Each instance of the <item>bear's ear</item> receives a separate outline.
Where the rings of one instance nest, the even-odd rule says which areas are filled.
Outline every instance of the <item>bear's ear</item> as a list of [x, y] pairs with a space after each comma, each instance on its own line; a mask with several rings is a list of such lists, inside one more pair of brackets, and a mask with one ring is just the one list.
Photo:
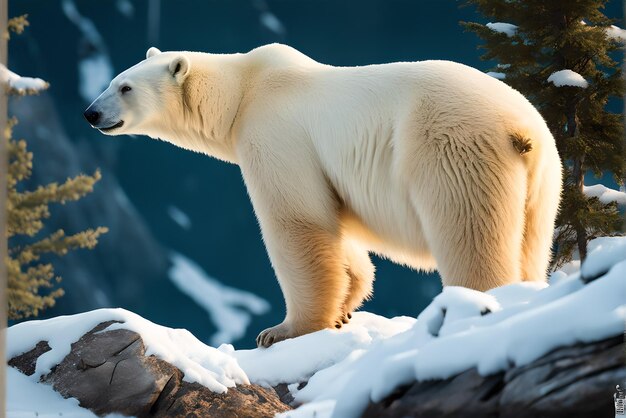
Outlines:
[[180, 85], [184, 81], [189, 71], [190, 67], [190, 63], [187, 57], [182, 55], [176, 57], [170, 62], [169, 67], [169, 72], [178, 82]]
[[147, 59], [153, 56], [161, 53], [161, 51], [155, 47], [152, 47], [148, 49], [146, 53], [146, 59]]

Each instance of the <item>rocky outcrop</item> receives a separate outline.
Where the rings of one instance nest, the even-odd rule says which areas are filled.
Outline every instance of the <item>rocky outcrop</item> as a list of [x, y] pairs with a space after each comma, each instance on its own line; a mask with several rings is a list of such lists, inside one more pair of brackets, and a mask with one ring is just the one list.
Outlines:
[[[144, 343], [140, 335], [132, 331], [122, 329], [100, 332], [112, 322], [107, 322], [99, 325], [72, 344], [71, 351], [48, 375], [42, 377], [43, 382], [51, 384], [55, 390], [64, 396], [78, 399], [81, 406], [99, 415], [114, 413], [139, 417], [184, 417], [241, 418], [272, 417], [277, 413], [292, 409], [282, 402], [274, 390], [255, 385], [241, 385], [230, 389], [224, 394], [215, 393], [200, 384], [183, 381], [183, 373], [174, 366], [154, 356], [146, 356]], [[9, 365], [29, 375], [34, 373], [37, 358], [51, 348], [43, 341], [31, 350], [9, 361]]]
[[421, 418], [470, 416], [474, 417], [515, 418], [529, 417], [554, 418], [567, 416], [569, 418], [614, 417], [613, 393], [615, 386], [626, 379], [623, 337], [617, 337], [592, 344], [582, 344], [558, 349], [525, 366], [515, 367], [504, 373], [488, 376], [480, 376], [475, 368], [448, 379], [419, 382], [398, 389], [383, 401], [370, 404], [363, 416], [369, 418], [417, 417]]

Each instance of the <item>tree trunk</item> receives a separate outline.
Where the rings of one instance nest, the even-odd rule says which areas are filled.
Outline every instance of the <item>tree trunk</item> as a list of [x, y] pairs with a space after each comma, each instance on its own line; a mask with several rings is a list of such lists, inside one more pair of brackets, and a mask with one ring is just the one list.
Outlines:
[[[584, 225], [580, 222], [576, 221], [576, 227], [575, 225], [577, 245], [581, 262], [585, 260], [587, 255], [587, 245], [588, 237]], [[584, 156], [574, 159], [572, 174], [576, 190], [582, 194], [584, 185], [584, 169], [583, 171]]]
[[[567, 127], [566, 134], [567, 138], [574, 139], [577, 135], [578, 122], [576, 116], [576, 109], [579, 102], [574, 98], [572, 98], [567, 108]], [[572, 178], [576, 190], [582, 194], [584, 185], [584, 164], [585, 156], [583, 155], [574, 158], [572, 170]], [[584, 224], [582, 224], [576, 220], [575, 228], [577, 245], [581, 262], [584, 261], [587, 255], [587, 241], [588, 239]]]
[[[7, 96], [8, 74], [5, 70], [1, 76], [0, 83], [0, 417], [4, 417], [6, 413], [6, 369], [5, 352], [8, 302], [7, 295], [7, 271], [6, 267], [7, 249], [6, 212], [7, 194], [7, 154], [5, 132], [7, 121]], [[0, 0], [0, 64], [7, 66], [8, 49], [7, 42], [8, 0]]]

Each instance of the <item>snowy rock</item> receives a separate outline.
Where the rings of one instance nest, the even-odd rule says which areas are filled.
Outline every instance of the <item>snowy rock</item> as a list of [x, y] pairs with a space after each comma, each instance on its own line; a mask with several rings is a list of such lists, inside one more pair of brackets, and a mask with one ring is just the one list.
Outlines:
[[417, 417], [446, 417], [469, 416], [509, 418], [540, 416], [544, 418], [559, 417], [613, 417], [613, 395], [615, 384], [624, 381], [626, 374], [622, 358], [622, 337], [618, 337], [591, 344], [581, 344], [557, 350], [525, 366], [512, 368], [508, 371], [482, 377], [476, 369], [466, 371], [448, 379], [417, 382], [399, 388], [382, 401], [370, 404], [362, 417], [368, 418]]
[[[98, 415], [114, 413], [139, 417], [184, 417], [188, 416], [235, 417], [271, 417], [290, 408], [281, 402], [274, 390], [254, 385], [241, 384], [230, 388], [224, 393], [217, 393], [198, 383], [188, 382], [180, 369], [154, 355], [147, 355], [146, 343], [139, 333], [126, 329], [109, 330], [113, 320], [98, 325], [72, 344], [70, 353], [47, 374], [42, 377], [42, 383], [49, 384], [65, 398], [74, 398], [80, 402], [80, 407], [88, 409]], [[47, 342], [40, 342], [34, 348], [11, 359], [9, 364], [24, 373], [36, 377], [35, 370], [38, 359], [52, 350]]]
[[553, 83], [556, 87], [569, 86], [583, 88], [588, 88], [588, 82], [579, 74], [569, 69], [565, 69], [553, 73], [548, 77], [547, 81]]
[[[72, 391], [64, 389], [63, 395], [77, 398], [57, 407], [71, 411], [75, 401], [86, 405], [88, 383], [80, 379], [89, 375], [103, 380], [92, 394], [103, 394], [124, 406], [124, 398], [109, 392], [111, 383], [130, 381], [132, 397], [159, 409], [162, 399], [180, 410], [210, 416], [216, 401], [222, 410], [239, 403], [267, 401], [288, 403], [298, 408], [279, 414], [283, 418], [355, 418], [363, 416], [484, 416], [517, 417], [530, 412], [537, 416], [599, 416], [589, 412], [612, 407], [612, 389], [626, 377], [619, 352], [626, 319], [626, 237], [602, 237], [589, 242], [589, 255], [581, 267], [547, 283], [537, 282], [514, 283], [484, 292], [458, 287], [446, 287], [417, 318], [400, 317], [390, 319], [359, 311], [341, 330], [328, 329], [280, 342], [267, 349], [237, 350], [228, 343], [216, 348], [203, 344], [188, 331], [160, 326], [122, 309], [104, 309], [66, 317], [22, 323], [9, 327], [7, 351], [12, 366], [31, 374], [29, 382], [41, 389], [40, 378], [48, 383], [66, 382]], [[83, 349], [86, 340], [103, 338], [113, 332], [120, 333], [111, 341], [96, 345], [99, 349]], [[103, 322], [114, 322], [101, 332], [89, 331]], [[8, 403], [17, 409], [30, 406], [10, 399]], [[255, 385], [277, 389], [259, 394]], [[255, 399], [232, 400], [243, 392]], [[143, 406], [136, 406], [138, 416], [144, 416]], [[56, 381], [57, 372], [70, 376]]]
[[[483, 294], [467, 289], [448, 287], [420, 315], [410, 330], [393, 335], [370, 346], [358, 347], [342, 360], [313, 374], [304, 388], [293, 391], [296, 403], [303, 403], [301, 407], [282, 415], [281, 418], [356, 418], [362, 416], [368, 405], [375, 404], [384, 409], [405, 393], [408, 387], [430, 388], [425, 396], [408, 400], [401, 410], [384, 415], [380, 410], [368, 416], [499, 416], [480, 412], [485, 405], [475, 403], [500, 391], [501, 379], [497, 376], [509, 376], [513, 371], [544, 364], [554, 351], [574, 347], [568, 353], [574, 360], [580, 355], [582, 359], [571, 371], [575, 376], [586, 371], [584, 364], [593, 362], [582, 354], [589, 352], [585, 347], [623, 334], [626, 317], [626, 249], [621, 243], [626, 242], [626, 237], [613, 237], [610, 242], [594, 240], [590, 244], [590, 252], [583, 269], [592, 271], [593, 280], [582, 280], [579, 271], [550, 284], [523, 282], [497, 288]], [[580, 385], [576, 396], [592, 403], [599, 399], [598, 391], [611, 392], [617, 382], [584, 392], [585, 382]], [[548, 360], [555, 373], [560, 374], [561, 359]], [[540, 381], [530, 381], [526, 392], [541, 390]], [[552, 390], [556, 400], [565, 390], [555, 386]], [[456, 413], [446, 415], [442, 411], [455, 411], [451, 405], [458, 401]], [[563, 406], [580, 402], [561, 399]], [[584, 413], [580, 415], [574, 410], [571, 416], [597, 416]], [[456, 386], [450, 384], [459, 376], [463, 376]], [[602, 383], [615, 376], [611, 374], [603, 377]], [[460, 408], [470, 402], [467, 412]], [[604, 400], [612, 405], [612, 395]], [[603, 372], [601, 368], [596, 370], [599, 377]], [[437, 390], [442, 397], [435, 399]]]

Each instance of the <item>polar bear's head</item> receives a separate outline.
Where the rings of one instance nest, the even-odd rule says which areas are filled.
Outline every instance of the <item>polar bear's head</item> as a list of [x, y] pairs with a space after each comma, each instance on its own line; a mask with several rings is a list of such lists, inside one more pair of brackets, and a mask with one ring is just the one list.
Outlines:
[[109, 86], [84, 112], [84, 116], [91, 125], [106, 135], [141, 134], [159, 138], [162, 134], [159, 128], [177, 108], [177, 104], [181, 102], [182, 86], [190, 70], [190, 61], [185, 53], [173, 52], [162, 53], [154, 47], [147, 50], [146, 59], [118, 75], [111, 82]]
[[149, 48], [144, 60], [115, 77], [107, 89], [84, 111], [84, 116], [93, 127], [108, 135], [137, 134], [165, 140], [183, 148], [201, 152], [222, 159], [234, 162], [234, 151], [229, 140], [243, 95], [242, 68], [240, 54], [213, 54], [194, 52], [162, 52], [155, 48]]

